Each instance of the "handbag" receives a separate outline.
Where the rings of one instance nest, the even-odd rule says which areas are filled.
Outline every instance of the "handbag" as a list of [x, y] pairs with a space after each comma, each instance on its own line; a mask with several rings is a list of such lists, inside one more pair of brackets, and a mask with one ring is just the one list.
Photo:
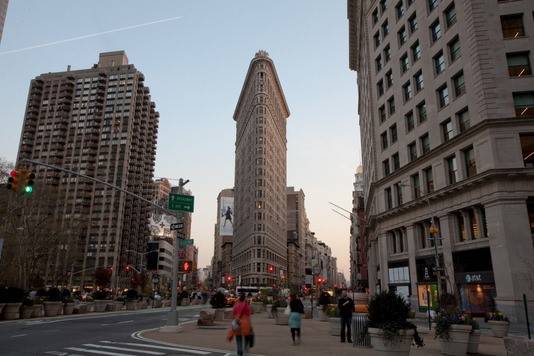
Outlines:
[[285, 315], [289, 315], [290, 313], [290, 309], [289, 305], [285, 308], [284, 313]]
[[234, 332], [240, 331], [241, 327], [241, 324], [239, 319], [233, 319], [231, 323], [231, 327]]

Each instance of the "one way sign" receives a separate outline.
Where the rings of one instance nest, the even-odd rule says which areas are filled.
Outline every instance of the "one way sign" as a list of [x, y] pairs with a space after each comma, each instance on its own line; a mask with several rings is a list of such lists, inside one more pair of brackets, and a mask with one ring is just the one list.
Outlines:
[[174, 223], [170, 225], [170, 229], [171, 231], [180, 230], [184, 228], [184, 223]]

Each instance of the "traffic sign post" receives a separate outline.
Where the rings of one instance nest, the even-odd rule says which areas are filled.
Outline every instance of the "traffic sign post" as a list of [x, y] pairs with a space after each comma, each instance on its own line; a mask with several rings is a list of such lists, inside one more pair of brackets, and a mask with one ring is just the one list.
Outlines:
[[184, 247], [189, 246], [194, 244], [194, 240], [192, 239], [182, 239], [184, 240], [179, 240], [179, 247]]
[[182, 230], [184, 227], [184, 223], [178, 222], [180, 223], [174, 223], [170, 225], [170, 230], [173, 231], [178, 230]]
[[169, 201], [168, 208], [171, 210], [187, 212], [194, 212], [194, 196], [187, 195], [181, 194], [177, 194], [171, 193], [169, 196]]

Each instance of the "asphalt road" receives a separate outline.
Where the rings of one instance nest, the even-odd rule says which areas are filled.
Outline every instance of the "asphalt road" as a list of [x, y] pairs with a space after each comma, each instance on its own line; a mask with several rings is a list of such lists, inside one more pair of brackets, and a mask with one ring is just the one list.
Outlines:
[[[132, 356], [149, 355], [153, 356], [174, 355], [225, 355], [221, 353], [204, 351], [191, 348], [174, 347], [136, 339], [134, 333], [141, 330], [156, 328], [166, 324], [168, 308], [162, 309], [148, 309], [136, 311], [94, 315], [88, 314], [69, 316], [58, 318], [47, 318], [0, 322], [0, 355], [4, 356], [37, 355], [76, 356], [85, 355]], [[189, 307], [179, 307], [180, 322], [195, 321], [201, 308]]]

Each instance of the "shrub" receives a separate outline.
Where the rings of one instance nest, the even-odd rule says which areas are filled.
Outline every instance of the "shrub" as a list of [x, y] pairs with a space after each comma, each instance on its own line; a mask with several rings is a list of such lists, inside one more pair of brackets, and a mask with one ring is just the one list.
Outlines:
[[24, 297], [23, 303], [22, 301], [24, 307], [25, 306], [29, 307], [34, 305], [34, 301], [31, 298], [27, 297], [25, 299]]
[[58, 302], [62, 301], [62, 295], [61, 291], [57, 288], [53, 287], [54, 288], [50, 288], [46, 293], [46, 300], [49, 301], [54, 302]]
[[507, 316], [501, 312], [499, 311], [495, 311], [495, 312], [487, 314], [485, 319], [487, 320], [485, 321], [504, 321], [509, 322], [509, 320]]
[[450, 338], [449, 333], [450, 328], [452, 324], [459, 325], [472, 325], [473, 320], [465, 316], [461, 311], [457, 310], [452, 310], [440, 309], [434, 319], [436, 325], [434, 337], [443, 339], [447, 340]]
[[326, 312], [327, 316], [331, 318], [336, 318], [340, 317], [339, 310], [339, 309], [336, 305], [332, 304], [327, 306]]
[[25, 295], [24, 291], [22, 289], [13, 287], [8, 287], [10, 288], [3, 288], [1, 293], [0, 294], [0, 302], [5, 303], [22, 303], [24, 299]]
[[213, 308], [218, 309], [224, 308], [226, 305], [226, 299], [225, 295], [221, 291], [217, 291], [211, 298], [210, 300], [210, 304], [211, 304]]
[[139, 296], [137, 290], [133, 289], [129, 289], [126, 294], [126, 300], [137, 300]]
[[96, 300], [104, 300], [108, 299], [108, 293], [102, 290], [96, 290], [92, 295], [92, 297]]
[[384, 337], [387, 341], [394, 342], [400, 335], [399, 331], [406, 329], [414, 329], [415, 331], [414, 340], [418, 346], [422, 346], [423, 342], [417, 333], [417, 330], [415, 325], [407, 321], [410, 311], [409, 305], [402, 296], [398, 295], [392, 291], [385, 291], [373, 296], [369, 302], [368, 311], [369, 327], [382, 329], [384, 333]]
[[278, 298], [273, 302], [272, 306], [273, 310], [275, 308], [286, 308], [288, 305], [286, 300], [282, 298]]
[[73, 297], [69, 296], [67, 298], [66, 296], [63, 300], [64, 303], [74, 303], [74, 301], [75, 301]]

